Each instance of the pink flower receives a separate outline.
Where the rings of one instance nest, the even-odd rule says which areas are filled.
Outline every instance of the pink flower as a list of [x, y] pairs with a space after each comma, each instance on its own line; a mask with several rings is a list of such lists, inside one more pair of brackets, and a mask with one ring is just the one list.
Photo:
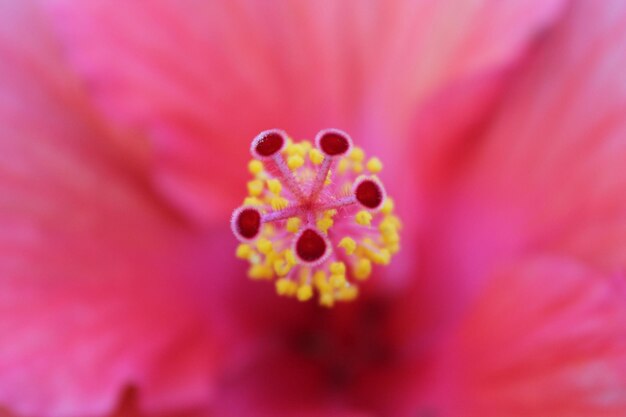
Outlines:
[[[0, 264], [0, 403], [15, 414], [39, 416], [107, 415], [122, 407], [126, 412], [245, 416], [626, 416], [626, 314], [624, 272], [626, 264], [626, 28], [626, 4], [618, 0], [447, 1], [262, 2], [92, 1], [8, 1], [0, 7], [0, 234], [3, 251]], [[390, 266], [377, 268], [357, 300], [328, 309], [276, 296], [272, 286], [247, 280], [228, 221], [245, 194], [247, 150], [256, 133], [277, 126], [298, 138], [312, 138], [321, 128], [336, 127], [349, 132], [356, 144], [385, 163], [381, 176], [403, 221], [402, 246]]]

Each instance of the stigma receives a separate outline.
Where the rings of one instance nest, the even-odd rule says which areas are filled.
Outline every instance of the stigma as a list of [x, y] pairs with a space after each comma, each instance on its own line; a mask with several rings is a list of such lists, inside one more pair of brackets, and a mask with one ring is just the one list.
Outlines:
[[252, 142], [250, 150], [253, 157], [248, 166], [253, 178], [247, 183], [248, 195], [241, 206], [232, 213], [231, 229], [240, 242], [236, 252], [236, 256], [249, 262], [248, 276], [252, 279], [273, 281], [279, 295], [307, 301], [315, 297], [322, 306], [331, 307], [337, 302], [355, 300], [358, 295], [358, 283], [368, 279], [377, 265], [388, 265], [400, 246], [401, 221], [394, 214], [394, 205], [378, 176], [382, 169], [382, 162], [377, 157], [367, 158], [363, 150], [355, 146], [347, 133], [337, 129], [326, 129], [319, 132], [313, 143], [307, 141], [295, 142], [282, 130], [274, 129], [261, 132]]

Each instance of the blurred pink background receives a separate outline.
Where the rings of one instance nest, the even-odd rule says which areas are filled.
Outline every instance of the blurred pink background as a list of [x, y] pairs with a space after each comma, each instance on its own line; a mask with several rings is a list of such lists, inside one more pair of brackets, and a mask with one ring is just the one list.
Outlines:
[[[122, 416], [529, 417], [626, 417], [626, 2], [619, 0], [405, 0], [390, 1], [6, 0], [0, 2], [0, 402], [1, 415], [43, 417]], [[384, 161], [381, 176], [403, 222], [402, 248], [389, 266], [377, 269], [357, 300], [329, 309], [276, 296], [273, 286], [248, 280], [245, 263], [235, 257], [237, 242], [230, 230], [230, 214], [245, 197], [250, 140], [263, 129], [281, 128], [297, 139], [311, 138], [329, 126], [346, 130], [360, 147]]]

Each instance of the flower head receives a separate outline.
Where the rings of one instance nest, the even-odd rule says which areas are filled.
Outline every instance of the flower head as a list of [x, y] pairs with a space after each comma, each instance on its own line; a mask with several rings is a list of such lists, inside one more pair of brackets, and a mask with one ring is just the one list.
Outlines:
[[[124, 392], [133, 391], [121, 405], [146, 416], [192, 412], [223, 417], [275, 416], [614, 417], [626, 416], [626, 216], [626, 92], [623, 73], [626, 66], [626, 3], [622, 0], [414, 0], [208, 1], [12, 0], [0, 5], [0, 364], [0, 409], [30, 417], [106, 416], [116, 409]], [[296, 142], [277, 129], [263, 133], [253, 142], [249, 196], [228, 220], [241, 201], [248, 141], [267, 126], [280, 126], [299, 139], [324, 126], [341, 126], [354, 135], [355, 143], [384, 160], [367, 159], [344, 132], [330, 129], [311, 142]], [[271, 277], [282, 293], [317, 301], [302, 303], [276, 296], [274, 285], [252, 285], [244, 278], [247, 266], [255, 277]], [[384, 211], [393, 207], [402, 216], [402, 250], [395, 255], [400, 223]], [[393, 263], [381, 268], [367, 239], [379, 246], [382, 264], [394, 254]], [[313, 278], [324, 274], [331, 292], [319, 291]], [[356, 301], [343, 303], [345, 288], [357, 292]]]
[[319, 295], [319, 303], [330, 308], [336, 301], [354, 300], [358, 294], [357, 281], [368, 279], [374, 264], [387, 265], [399, 248], [400, 219], [393, 214], [393, 202], [387, 196], [383, 185], [376, 175], [383, 169], [379, 158], [366, 159], [363, 149], [353, 146], [352, 139], [344, 132], [337, 129], [327, 129], [319, 132], [313, 146], [310, 141], [295, 142], [280, 130], [263, 131], [252, 141], [251, 152], [254, 158], [247, 166], [254, 178], [247, 183], [248, 193], [243, 205], [234, 211], [231, 222], [233, 233], [242, 242], [237, 249], [237, 256], [250, 262], [249, 278], [275, 280], [277, 294], [296, 297], [301, 301], [312, 299], [314, 288]]

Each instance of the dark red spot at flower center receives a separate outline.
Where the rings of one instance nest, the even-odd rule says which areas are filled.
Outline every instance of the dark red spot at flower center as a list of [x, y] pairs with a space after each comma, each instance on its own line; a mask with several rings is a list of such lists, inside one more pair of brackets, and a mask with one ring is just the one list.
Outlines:
[[284, 138], [280, 134], [275, 132], [271, 132], [259, 139], [256, 144], [255, 149], [258, 154], [263, 157], [268, 157], [273, 155], [282, 149], [284, 142]]
[[379, 185], [375, 181], [369, 180], [363, 180], [357, 187], [355, 193], [356, 198], [358, 202], [367, 208], [371, 209], [375, 209], [379, 207], [382, 203], [383, 199], [383, 192]]
[[321, 149], [326, 155], [333, 156], [337, 156], [345, 154], [349, 150], [350, 144], [348, 138], [341, 134], [336, 132], [328, 132], [321, 137], [319, 141], [319, 145]]
[[[344, 307], [342, 321], [338, 322], [336, 312], [322, 310], [302, 319], [299, 326], [279, 339], [288, 342], [286, 354], [294, 354], [302, 357], [303, 361], [297, 362], [315, 366], [327, 388], [334, 391], [347, 389], [346, 395], [357, 386], [372, 386], [372, 381], [379, 381], [372, 376], [391, 375], [397, 376], [408, 370], [400, 367], [407, 366], [399, 352], [402, 346], [393, 337], [389, 337], [390, 330], [396, 323], [397, 319], [393, 301], [385, 298], [372, 298], [370, 294], [362, 298], [362, 303], [350, 303]], [[392, 391], [396, 387], [374, 382], [379, 389]], [[357, 401], [369, 401], [359, 395]]]
[[250, 208], [241, 211], [238, 216], [236, 220], [237, 231], [238, 231], [240, 235], [247, 239], [251, 239], [255, 237], [259, 232], [260, 227], [261, 223], [261, 216], [258, 210]]
[[299, 258], [305, 262], [314, 262], [322, 258], [326, 252], [327, 248], [327, 244], [323, 237], [319, 233], [312, 229], [306, 229], [297, 240], [295, 249]]

